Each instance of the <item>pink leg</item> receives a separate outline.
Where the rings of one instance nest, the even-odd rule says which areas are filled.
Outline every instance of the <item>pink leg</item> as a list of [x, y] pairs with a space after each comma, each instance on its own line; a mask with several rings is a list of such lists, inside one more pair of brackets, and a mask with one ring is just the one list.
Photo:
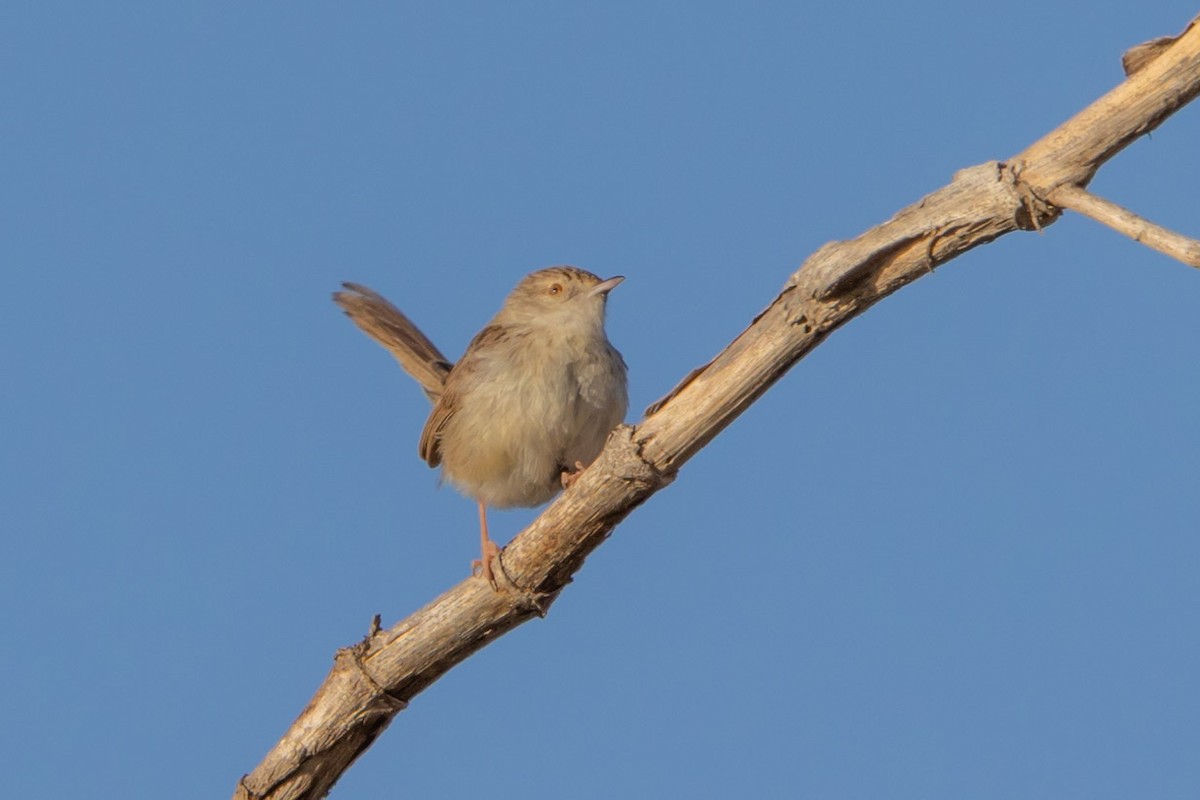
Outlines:
[[489, 538], [486, 514], [486, 506], [480, 501], [478, 504], [481, 536], [481, 559], [472, 563], [472, 573], [477, 565], [480, 569], [482, 575], [495, 590], [497, 586], [491, 564], [492, 559], [498, 556], [500, 552], [499, 547]]

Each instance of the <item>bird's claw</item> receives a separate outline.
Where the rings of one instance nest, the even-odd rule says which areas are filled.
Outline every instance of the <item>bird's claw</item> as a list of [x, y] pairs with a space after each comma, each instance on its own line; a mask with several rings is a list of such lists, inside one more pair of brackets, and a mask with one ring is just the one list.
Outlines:
[[561, 474], [560, 478], [563, 489], [569, 489], [578, 479], [586, 466], [580, 461], [576, 461], [572, 469], [564, 470]]
[[492, 566], [492, 561], [500, 556], [500, 549], [490, 538], [483, 547], [481, 559], [472, 561], [472, 576], [482, 575], [495, 591], [499, 589]]

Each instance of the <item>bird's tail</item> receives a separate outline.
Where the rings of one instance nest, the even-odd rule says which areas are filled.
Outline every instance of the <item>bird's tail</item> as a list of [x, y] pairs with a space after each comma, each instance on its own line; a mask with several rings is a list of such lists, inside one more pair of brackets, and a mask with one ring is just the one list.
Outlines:
[[348, 282], [343, 284], [344, 290], [333, 294], [334, 301], [361, 330], [388, 350], [396, 359], [407, 373], [417, 381], [432, 402], [436, 402], [442, 393], [446, 379], [453, 365], [436, 347], [400, 310], [378, 293], [364, 286]]

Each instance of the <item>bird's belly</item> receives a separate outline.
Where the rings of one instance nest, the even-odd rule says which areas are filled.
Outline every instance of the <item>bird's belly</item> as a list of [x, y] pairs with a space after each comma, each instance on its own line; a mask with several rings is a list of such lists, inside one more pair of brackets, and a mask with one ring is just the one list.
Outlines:
[[600, 451], [610, 430], [624, 417], [625, 405], [623, 391], [620, 398], [586, 396], [570, 371], [543, 375], [506, 389], [496, 385], [476, 387], [469, 407], [463, 406], [444, 430], [441, 443], [444, 478], [465, 494], [493, 507], [535, 506], [549, 501], [561, 488], [561, 471], [578, 461], [588, 465]]

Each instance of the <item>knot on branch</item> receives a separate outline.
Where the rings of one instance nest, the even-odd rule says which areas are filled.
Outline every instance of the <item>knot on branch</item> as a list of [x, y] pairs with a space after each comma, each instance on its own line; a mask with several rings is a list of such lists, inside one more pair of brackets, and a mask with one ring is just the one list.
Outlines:
[[503, 566], [503, 550], [496, 560], [496, 575], [498, 582], [497, 590], [504, 596], [512, 613], [520, 617], [536, 616], [540, 618], [546, 617], [552, 604], [557, 598], [562, 588], [551, 591], [542, 591], [522, 586], [513, 580]]
[[1024, 163], [1018, 162], [999, 162], [999, 180], [1006, 186], [1016, 202], [1016, 212], [1013, 219], [1019, 229], [1041, 231], [1043, 227], [1052, 223], [1061, 215], [1061, 210], [1039, 195], [1031, 183], [1022, 177]]
[[[654, 438], [639, 435], [639, 426], [623, 425], [617, 427], [610, 435], [610, 439], [619, 438], [619, 450], [628, 455], [620, 460], [620, 470], [618, 477], [637, 492], [639, 497], [638, 504], [646, 497], [673, 482], [677, 473], [677, 468], [659, 463], [659, 459], [652, 454], [652, 448], [648, 446]], [[675, 395], [684, 387], [701, 374], [708, 365], [692, 371], [683, 382], [655, 406], [660, 406]]]
[[249, 775], [244, 774], [239, 781], [237, 788], [234, 795], [234, 800], [263, 800], [266, 796], [255, 792], [249, 788], [246, 782]]
[[361, 701], [361, 711], [368, 716], [386, 715], [388, 719], [408, 707], [408, 701], [388, 691], [368, 670], [364, 658], [368, 654], [372, 639], [381, 632], [374, 627], [378, 624], [378, 614], [372, 621], [373, 632], [361, 642], [339, 650], [335, 657], [335, 670], [345, 669], [356, 672], [368, 696]]

